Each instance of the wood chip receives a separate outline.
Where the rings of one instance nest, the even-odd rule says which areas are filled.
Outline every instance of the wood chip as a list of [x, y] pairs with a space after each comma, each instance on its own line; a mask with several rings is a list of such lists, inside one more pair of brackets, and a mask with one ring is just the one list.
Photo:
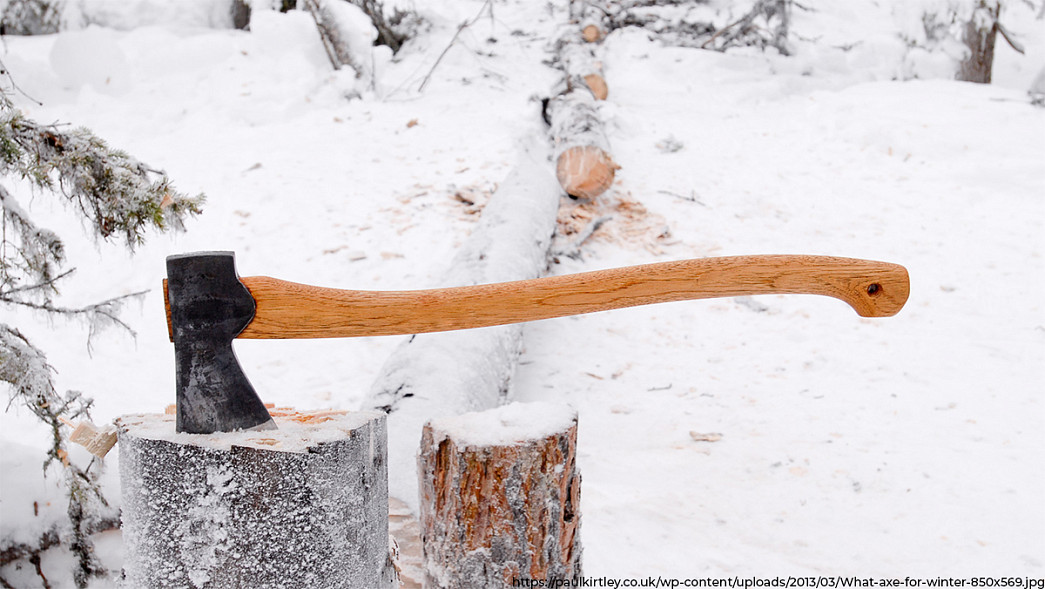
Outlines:
[[694, 431], [690, 431], [689, 434], [691, 438], [695, 441], [700, 442], [715, 442], [720, 441], [724, 436], [720, 433], [703, 433]]

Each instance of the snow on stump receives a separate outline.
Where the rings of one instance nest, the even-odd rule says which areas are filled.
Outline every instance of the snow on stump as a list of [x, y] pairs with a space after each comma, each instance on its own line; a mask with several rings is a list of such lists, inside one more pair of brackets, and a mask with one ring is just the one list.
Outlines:
[[419, 456], [420, 510], [426, 588], [491, 587], [515, 587], [520, 579], [547, 581], [580, 579], [581, 573], [579, 494], [581, 477], [576, 467], [577, 414], [568, 407], [543, 403], [517, 403], [490, 410], [431, 420], [424, 428]]
[[329, 587], [369, 589], [396, 586], [389, 551], [385, 414], [374, 412], [320, 412], [304, 413], [272, 411], [278, 430], [205, 434], [175, 433], [175, 415], [144, 414], [123, 416], [118, 423], [125, 559], [125, 587], [219, 589], [220, 588]]

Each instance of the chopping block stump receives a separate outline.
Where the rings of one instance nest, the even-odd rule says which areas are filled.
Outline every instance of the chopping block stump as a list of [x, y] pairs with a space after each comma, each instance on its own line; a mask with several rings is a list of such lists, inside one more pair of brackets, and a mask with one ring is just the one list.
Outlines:
[[581, 478], [576, 465], [577, 413], [566, 406], [544, 403], [517, 403], [485, 411], [430, 420], [423, 428], [418, 470], [420, 481], [420, 516], [426, 589], [455, 589], [465, 587], [503, 588], [518, 587], [520, 581], [566, 582], [581, 579], [581, 564], [579, 495]]
[[127, 415], [117, 420], [125, 555], [123, 586], [138, 588], [244, 589], [290, 587], [371, 589], [398, 586], [389, 556], [385, 414], [374, 412], [272, 412], [278, 430], [205, 434], [175, 433], [175, 415], [151, 414]]

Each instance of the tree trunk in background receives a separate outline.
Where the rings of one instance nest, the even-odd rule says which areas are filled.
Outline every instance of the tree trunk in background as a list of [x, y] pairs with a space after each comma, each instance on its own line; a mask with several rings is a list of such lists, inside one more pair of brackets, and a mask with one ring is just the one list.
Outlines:
[[991, 80], [995, 46], [998, 30], [998, 20], [1000, 13], [1000, 3], [996, 1], [981, 0], [964, 28], [963, 41], [969, 51], [969, 55], [961, 62], [957, 76], [958, 80], [978, 83], [989, 84]]

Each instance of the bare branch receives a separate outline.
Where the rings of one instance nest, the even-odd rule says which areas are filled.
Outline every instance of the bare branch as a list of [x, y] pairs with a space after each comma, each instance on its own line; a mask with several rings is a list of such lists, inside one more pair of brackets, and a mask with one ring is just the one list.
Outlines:
[[1016, 51], [1022, 55], [1025, 55], [1025, 47], [1019, 42], [1015, 38], [1007, 28], [999, 21], [995, 23], [998, 31], [1009, 45]]
[[486, 0], [478, 12], [472, 19], [462, 22], [449, 43], [440, 54], [430, 70], [419, 85], [418, 92], [422, 92], [442, 60], [449, 51], [455, 44], [462, 32], [473, 25], [481, 19], [483, 15], [488, 9], [492, 11], [492, 7], [491, 0]]

